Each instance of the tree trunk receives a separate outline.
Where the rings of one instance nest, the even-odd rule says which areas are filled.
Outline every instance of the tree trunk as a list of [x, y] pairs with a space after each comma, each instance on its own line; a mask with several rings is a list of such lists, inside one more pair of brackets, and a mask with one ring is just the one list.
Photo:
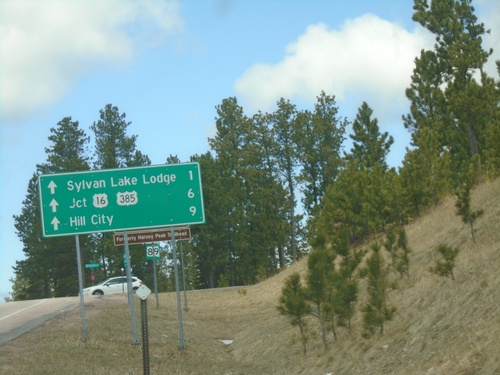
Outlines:
[[210, 289], [215, 287], [215, 284], [214, 273], [212, 269], [209, 269], [208, 272], [208, 285], [207, 285]]
[[320, 324], [321, 332], [321, 336], [325, 352], [328, 348], [328, 346], [326, 338], [326, 333], [325, 322], [323, 316], [321, 312], [321, 306], [319, 303], [317, 306], [317, 316], [319, 320]]
[[285, 257], [284, 253], [284, 249], [283, 245], [280, 245], [279, 248], [279, 258], [280, 268], [281, 270], [285, 269], [286, 265]]
[[294, 191], [293, 178], [290, 170], [288, 177], [289, 181], [290, 205], [290, 223], [291, 239], [290, 244], [291, 248], [292, 262], [295, 262], [297, 259], [296, 238], [295, 217], [295, 196]]
[[301, 320], [299, 323], [300, 333], [301, 331], [301, 336], [303, 344], [303, 351], [304, 357], [307, 353], [307, 339], [305, 334], [304, 325]]
[[468, 128], [468, 132], [470, 145], [470, 150], [471, 156], [473, 156], [479, 153], [479, 149], [478, 144], [477, 137], [474, 126], [473, 124], [469, 122], [467, 128]]

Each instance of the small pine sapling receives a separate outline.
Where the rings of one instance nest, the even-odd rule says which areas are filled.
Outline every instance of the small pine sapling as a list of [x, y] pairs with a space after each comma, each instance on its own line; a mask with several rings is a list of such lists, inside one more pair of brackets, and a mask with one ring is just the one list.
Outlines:
[[472, 210], [471, 205], [471, 196], [470, 198], [471, 187], [466, 184], [456, 191], [457, 199], [455, 206], [457, 210], [457, 214], [461, 216], [463, 223], [469, 225], [472, 238], [473, 242], [475, 242], [475, 235], [474, 222], [483, 214], [484, 210], [480, 209], [476, 210]]
[[372, 246], [373, 254], [367, 259], [366, 266], [366, 270], [368, 297], [368, 301], [362, 310], [363, 312], [364, 337], [368, 337], [372, 336], [378, 327], [381, 336], [384, 332], [384, 325], [386, 321], [391, 321], [397, 308], [388, 305], [387, 294], [389, 283], [387, 276], [388, 272], [384, 264], [380, 251], [380, 244], [374, 244]]
[[396, 267], [397, 270], [400, 274], [402, 276], [406, 275], [409, 279], [409, 272], [410, 260], [409, 255], [411, 252], [408, 242], [407, 236], [404, 227], [398, 228], [398, 239], [397, 243], [398, 247], [398, 253], [399, 251]]
[[390, 254], [391, 255], [392, 265], [393, 269], [396, 269], [397, 247], [396, 243], [397, 239], [396, 230], [392, 229], [393, 230], [389, 230], [386, 234], [386, 240], [383, 245]]
[[365, 251], [358, 251], [350, 250], [340, 263], [337, 280], [335, 286], [336, 293], [335, 298], [335, 302], [338, 326], [346, 327], [350, 333], [352, 329], [352, 320], [359, 293], [359, 282], [355, 277], [355, 273], [365, 254]]
[[437, 247], [436, 251], [441, 255], [441, 259], [437, 259], [435, 265], [430, 268], [430, 271], [440, 276], [449, 277], [453, 280], [455, 280], [453, 271], [455, 267], [455, 262], [459, 252], [459, 248], [457, 247], [454, 248], [445, 244], [441, 244]]
[[284, 284], [277, 308], [280, 314], [290, 318], [292, 326], [298, 326], [300, 331], [304, 356], [307, 352], [307, 336], [305, 331], [306, 327], [305, 321], [305, 317], [309, 315], [312, 309], [306, 299], [306, 291], [301, 282], [300, 274], [298, 272], [294, 272], [285, 280]]
[[323, 247], [318, 247], [311, 252], [308, 257], [306, 280], [306, 284], [307, 298], [312, 305], [311, 314], [318, 319], [320, 326], [322, 342], [325, 350], [327, 350], [328, 346], [326, 338], [326, 320], [331, 317], [325, 314], [325, 308], [331, 296], [333, 286], [331, 282], [334, 270], [334, 266], [333, 262], [335, 258], [334, 254]]

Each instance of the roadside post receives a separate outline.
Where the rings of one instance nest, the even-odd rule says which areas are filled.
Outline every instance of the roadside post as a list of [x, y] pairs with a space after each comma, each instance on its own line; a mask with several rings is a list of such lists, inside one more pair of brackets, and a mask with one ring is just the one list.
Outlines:
[[95, 284], [95, 276], [94, 269], [99, 268], [100, 268], [100, 263], [96, 263], [94, 260], [89, 263], [85, 264], [85, 268], [90, 268], [91, 270], [91, 281], [93, 287]]
[[146, 246], [146, 259], [149, 260], [153, 260], [153, 268], [154, 284], [154, 288], [156, 299], [156, 308], [159, 309], [159, 298], [158, 294], [157, 277], [157, 265], [156, 263], [157, 259], [160, 259], [160, 248], [159, 244], [152, 244], [148, 246]]
[[180, 246], [181, 268], [181, 272], [183, 281], [184, 301], [184, 309], [187, 313], [188, 309], [187, 295], [186, 288], [186, 282], [184, 264], [183, 245], [181, 241]]
[[84, 302], [83, 289], [83, 285], [82, 264], [80, 246], [79, 237], [77, 234], [75, 237], [76, 246], [77, 260], [78, 277], [79, 283], [79, 288], [80, 306], [82, 322], [82, 340], [85, 341], [88, 339], [87, 334], [87, 330], [85, 316]]
[[158, 309], [160, 308], [159, 301], [158, 291], [157, 278], [157, 266], [156, 259], [153, 259], [154, 278], [154, 287], [156, 302], [156, 308]]
[[137, 289], [136, 293], [141, 300], [141, 316], [142, 338], [143, 364], [144, 375], [150, 375], [149, 347], [148, 326], [147, 300], [147, 297], [150, 295], [151, 291], [147, 286], [143, 284]]
[[184, 341], [183, 321], [181, 303], [179, 283], [179, 279], [177, 259], [176, 243], [175, 236], [174, 228], [172, 225], [171, 230], [171, 240], [173, 255], [174, 270], [175, 282], [177, 301], [177, 308], [179, 325], [180, 335], [179, 346], [179, 350], [185, 350], [186, 348]]
[[134, 292], [132, 286], [131, 275], [130, 260], [129, 247], [127, 239], [127, 231], [125, 231], [125, 254], [127, 262], [126, 272], [127, 280], [128, 300], [131, 311], [133, 331], [133, 346], [140, 345], [138, 337], [137, 327], [136, 320], [136, 314], [133, 294]]

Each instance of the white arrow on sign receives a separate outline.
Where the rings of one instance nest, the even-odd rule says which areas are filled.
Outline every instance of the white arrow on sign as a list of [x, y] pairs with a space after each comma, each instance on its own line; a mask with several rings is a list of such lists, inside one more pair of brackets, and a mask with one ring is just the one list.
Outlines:
[[58, 186], [51, 180], [48, 186], [51, 192], [51, 194], [54, 194], [55, 192], [55, 188]]
[[60, 222], [55, 216], [51, 222], [51, 223], [54, 227], [54, 230], [58, 230], [58, 226], [60, 223]]
[[49, 204], [52, 208], [52, 212], [54, 212], [54, 214], [57, 210], [57, 206], [59, 205], [55, 199], [52, 199], [51, 203]]

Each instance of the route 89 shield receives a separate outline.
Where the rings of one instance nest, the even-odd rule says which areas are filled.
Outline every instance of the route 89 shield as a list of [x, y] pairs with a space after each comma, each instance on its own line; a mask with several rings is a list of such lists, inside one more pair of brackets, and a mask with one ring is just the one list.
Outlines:
[[150, 245], [146, 246], [146, 259], [149, 260], [160, 259], [160, 246], [157, 244], [152, 244], [154, 245]]

